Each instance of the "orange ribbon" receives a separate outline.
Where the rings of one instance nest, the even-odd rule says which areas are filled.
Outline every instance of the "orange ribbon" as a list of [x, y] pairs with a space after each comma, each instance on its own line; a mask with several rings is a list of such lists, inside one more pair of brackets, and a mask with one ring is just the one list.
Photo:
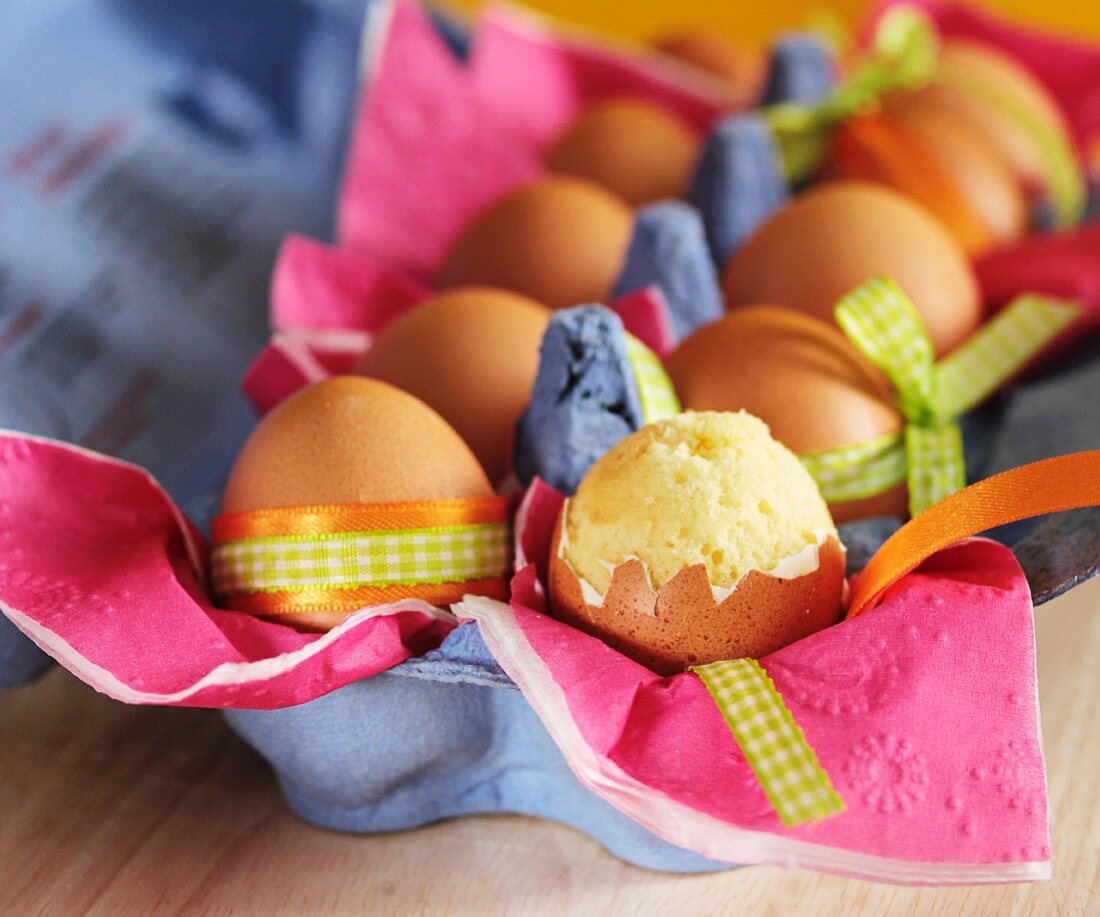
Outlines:
[[363, 586], [346, 589], [315, 589], [291, 592], [266, 592], [234, 595], [226, 606], [238, 611], [264, 616], [317, 611], [342, 612], [409, 599], [417, 599], [442, 607], [458, 602], [467, 594], [474, 594], [504, 601], [509, 597], [506, 581], [497, 577], [459, 582], [431, 584], [404, 584], [375, 587]]
[[212, 541], [217, 544], [254, 538], [282, 535], [311, 535], [456, 526], [508, 522], [511, 498], [494, 496], [483, 498], [456, 499], [394, 503], [323, 505], [266, 509], [219, 515], [211, 524]]
[[1066, 455], [1029, 464], [989, 477], [959, 491], [919, 513], [883, 544], [856, 579], [847, 615], [850, 618], [876, 606], [887, 589], [933, 554], [959, 541], [1001, 525], [1045, 514], [1100, 505], [1100, 449]]

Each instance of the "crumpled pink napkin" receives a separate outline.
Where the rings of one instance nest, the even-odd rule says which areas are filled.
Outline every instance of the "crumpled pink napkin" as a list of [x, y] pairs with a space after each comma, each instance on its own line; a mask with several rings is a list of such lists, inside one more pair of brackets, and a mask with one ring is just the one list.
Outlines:
[[215, 608], [204, 589], [207, 548], [204, 539], [149, 474], [138, 467], [64, 444], [25, 435], [0, 433], [0, 612], [70, 671], [104, 694], [127, 703], [268, 709], [299, 704], [386, 669], [437, 646], [456, 623], [453, 615], [417, 600], [363, 609], [326, 634], [305, 633], [246, 614]]
[[783, 828], [702, 682], [692, 673], [662, 679], [591, 637], [545, 615], [545, 591], [535, 569], [544, 567], [561, 495], [537, 482], [527, 494], [517, 525], [521, 550], [511, 605], [470, 599], [455, 611], [476, 620], [491, 652], [529, 700], [583, 784], [667, 841], [725, 861], [802, 867], [905, 884], [964, 884], [1045, 879], [1050, 873], [1045, 774], [1039, 732], [1032, 611], [1027, 583], [1010, 551], [991, 541], [973, 539], [941, 552], [894, 586], [878, 609], [828, 629], [761, 659], [846, 805], [847, 811], [811, 825]]
[[986, 42], [1015, 57], [1035, 74], [1060, 104], [1069, 124], [1077, 148], [1084, 162], [1091, 142], [1100, 134], [1100, 47], [1072, 37], [1042, 31], [1030, 25], [1017, 24], [969, 4], [945, 2], [941, 0], [885, 0], [869, 15], [868, 24], [873, 24], [885, 10], [897, 5], [917, 6], [928, 14], [945, 36]]
[[996, 312], [1021, 293], [1034, 292], [1067, 299], [1082, 305], [1081, 315], [1033, 361], [1032, 366], [1043, 363], [1075, 342], [1095, 332], [1100, 326], [1100, 222], [1091, 222], [1073, 231], [1029, 237], [1015, 244], [995, 249], [979, 258], [974, 265], [987, 307]]

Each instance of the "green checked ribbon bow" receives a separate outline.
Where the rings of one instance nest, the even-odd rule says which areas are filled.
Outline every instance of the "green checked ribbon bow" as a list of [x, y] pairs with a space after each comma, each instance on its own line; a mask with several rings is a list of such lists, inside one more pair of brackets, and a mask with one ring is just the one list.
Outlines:
[[874, 108], [882, 96], [894, 90], [917, 87], [929, 81], [935, 72], [939, 43], [935, 29], [925, 15], [914, 8], [897, 5], [881, 18], [875, 33], [870, 56], [830, 97], [814, 105], [787, 103], [771, 106], [762, 112], [775, 137], [786, 176], [791, 183], [798, 183], [816, 172], [827, 153], [830, 135], [834, 128], [850, 117]]
[[1080, 314], [1077, 304], [1030, 294], [1022, 295], [951, 354], [936, 364], [931, 342], [916, 309], [895, 281], [879, 278], [866, 283], [843, 298], [835, 309], [836, 320], [847, 336], [895, 385], [899, 407], [907, 422], [903, 432], [854, 445], [799, 456], [830, 503], [868, 497], [908, 478], [910, 513], [914, 515], [966, 485], [962, 437], [956, 420], [991, 394]]

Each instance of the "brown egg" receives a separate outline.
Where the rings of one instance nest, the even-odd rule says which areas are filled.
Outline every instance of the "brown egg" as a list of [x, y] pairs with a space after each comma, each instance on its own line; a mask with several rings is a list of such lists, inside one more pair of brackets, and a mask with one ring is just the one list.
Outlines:
[[699, 141], [694, 132], [677, 116], [662, 106], [639, 99], [614, 99], [590, 105], [558, 138], [545, 155], [550, 172], [587, 179], [612, 191], [632, 206], [640, 206], [663, 199], [683, 197], [698, 153]]
[[[796, 454], [864, 442], [902, 430], [903, 418], [893, 405], [893, 395], [879, 373], [836, 328], [803, 313], [774, 306], [756, 306], [733, 311], [720, 320], [704, 326], [684, 340], [669, 357], [666, 366], [685, 410], [745, 410], [767, 422], [773, 436]], [[903, 483], [872, 497], [829, 504], [831, 514], [838, 523], [880, 515], [907, 516], [907, 486]]]
[[[494, 492], [475, 456], [446, 421], [418, 399], [384, 382], [347, 375], [317, 383], [293, 395], [263, 418], [244, 445], [232, 469], [222, 499], [221, 514], [285, 507], [343, 504], [364, 504], [488, 497]], [[278, 614], [278, 619], [308, 629], [328, 630], [348, 615], [347, 611], [310, 610]]]
[[979, 132], [961, 120], [946, 113], [918, 106], [907, 108], [903, 106], [896, 112], [891, 112], [890, 118], [918, 141], [954, 183], [988, 232], [993, 244], [1000, 245], [1019, 239], [1027, 231], [1028, 211], [1022, 188], [1007, 162]]
[[916, 92], [891, 97], [888, 108], [891, 112], [910, 107], [935, 110], [952, 116], [968, 125], [985, 139], [1007, 163], [1019, 181], [1032, 190], [1044, 188], [1048, 182], [1046, 160], [1034, 136], [1006, 106], [1017, 109], [1056, 136], [1068, 138], [1068, 128], [1058, 104], [1035, 76], [1009, 56], [987, 45], [961, 40], [948, 40], [942, 48], [936, 80]]
[[388, 382], [421, 399], [451, 424], [481, 462], [491, 481], [500, 482], [507, 475], [516, 419], [527, 404], [537, 370], [539, 346], [551, 312], [529, 298], [503, 290], [473, 286], [436, 294], [389, 325], [360, 360], [355, 372]]
[[842, 181], [824, 184], [795, 199], [765, 222], [733, 255], [724, 269], [723, 288], [730, 309], [766, 302], [795, 308], [832, 323], [834, 306], [842, 297], [870, 279], [882, 276], [893, 278], [909, 296], [921, 316], [938, 355], [949, 353], [973, 332], [980, 322], [980, 298], [975, 278], [966, 257], [935, 218], [917, 204], [885, 187], [863, 182]]
[[472, 452], [445, 420], [417, 398], [384, 382], [352, 376], [340, 376], [309, 386], [286, 400], [264, 417], [246, 441], [230, 473], [222, 498], [221, 513], [316, 504], [375, 503], [490, 496], [494, 491]]
[[508, 193], [475, 219], [454, 244], [438, 277], [439, 287], [494, 286], [521, 293], [554, 309], [605, 301], [622, 267], [633, 230], [633, 213], [628, 205], [606, 189], [582, 179], [565, 176], [549, 176]]
[[755, 99], [759, 93], [764, 73], [764, 57], [760, 50], [724, 37], [713, 32], [696, 29], [688, 29], [667, 34], [654, 43], [657, 49], [723, 80], [743, 99]]
[[994, 239], [954, 179], [916, 136], [883, 114], [875, 112], [850, 118], [833, 133], [830, 157], [824, 173], [826, 177], [869, 181], [889, 187], [917, 203], [933, 215], [967, 255], [973, 256], [991, 247]]

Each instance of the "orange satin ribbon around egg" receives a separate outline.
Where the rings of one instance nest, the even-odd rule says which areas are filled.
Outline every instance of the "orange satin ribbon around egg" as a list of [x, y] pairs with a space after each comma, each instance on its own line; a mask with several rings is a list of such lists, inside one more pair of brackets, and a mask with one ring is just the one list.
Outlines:
[[511, 498], [495, 497], [369, 504], [318, 505], [246, 511], [222, 515], [212, 520], [212, 540], [216, 543], [280, 535], [314, 535], [356, 531], [377, 531], [508, 522]]
[[235, 610], [266, 617], [316, 611], [342, 612], [409, 599], [418, 599], [441, 608], [460, 601], [469, 593], [501, 601], [507, 601], [508, 589], [506, 582], [498, 577], [454, 583], [434, 583], [381, 586], [364, 586], [348, 589], [319, 589], [295, 592], [266, 592], [239, 594], [232, 598], [231, 607]]
[[876, 606], [888, 588], [935, 553], [959, 541], [998, 526], [1045, 514], [1100, 505], [1100, 449], [1039, 461], [994, 475], [957, 492], [919, 513], [885, 542], [856, 579], [848, 611], [849, 619]]
[[313, 505], [246, 511], [218, 516], [212, 523], [211, 577], [213, 590], [226, 607], [267, 617], [316, 611], [347, 611], [407, 599], [418, 599], [444, 607], [471, 593], [502, 600], [507, 597], [508, 525], [512, 500], [506, 496], [380, 504]]

